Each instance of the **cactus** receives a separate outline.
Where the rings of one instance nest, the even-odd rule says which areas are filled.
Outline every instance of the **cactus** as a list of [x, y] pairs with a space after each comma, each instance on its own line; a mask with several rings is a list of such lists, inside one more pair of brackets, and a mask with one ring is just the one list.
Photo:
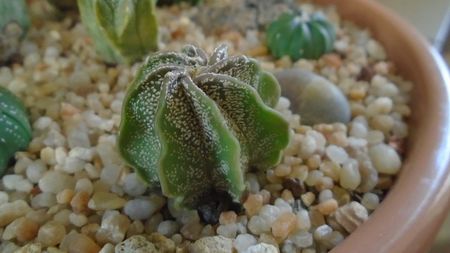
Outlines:
[[210, 201], [230, 201], [237, 203], [244, 189], [243, 175], [249, 168], [266, 169], [279, 163], [282, 151], [289, 143], [289, 132], [288, 123], [272, 108], [277, 102], [280, 95], [280, 88], [275, 78], [270, 74], [262, 70], [257, 62], [244, 56], [228, 57], [226, 46], [219, 46], [209, 58], [202, 50], [193, 46], [186, 46], [182, 53], [169, 52], [156, 54], [149, 57], [138, 73], [129, 90], [123, 104], [122, 119], [118, 139], [119, 150], [123, 158], [151, 185], [160, 185], [164, 194], [173, 199], [179, 207], [198, 208]]
[[157, 48], [157, 32], [158, 27], [154, 11], [155, 9], [155, 0], [78, 0], [78, 5], [82, 21], [87, 29], [95, 44], [98, 53], [103, 57], [106, 62], [113, 63], [131, 63], [138, 60], [149, 52]]
[[279, 58], [286, 55], [290, 56], [292, 60], [297, 60], [301, 58], [312, 59], [317, 59], [325, 53], [332, 51], [336, 35], [334, 27], [330, 24], [322, 13], [318, 12], [311, 15], [304, 14], [306, 13], [294, 14], [286, 13], [280, 16], [278, 19], [271, 23], [267, 31], [267, 44], [273, 56]]
[[0, 175], [3, 174], [10, 160], [14, 155], [16, 151], [22, 150], [26, 148], [31, 139], [31, 128], [27, 116], [26, 110], [20, 100], [13, 94], [6, 89], [0, 86]]
[[8, 61], [18, 50], [20, 43], [21, 39], [23, 39], [30, 25], [30, 21], [26, 4], [24, 0], [0, 0], [0, 63]]

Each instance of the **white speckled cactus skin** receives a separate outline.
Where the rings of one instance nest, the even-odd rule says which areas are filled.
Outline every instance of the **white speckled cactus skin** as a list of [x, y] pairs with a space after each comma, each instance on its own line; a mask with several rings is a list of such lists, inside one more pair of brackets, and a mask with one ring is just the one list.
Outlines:
[[206, 201], [205, 196], [228, 194], [234, 202], [238, 201], [244, 189], [243, 173], [250, 167], [261, 169], [267, 169], [279, 163], [282, 150], [287, 146], [289, 139], [288, 123], [271, 107], [277, 103], [280, 93], [278, 84], [271, 74], [261, 70], [257, 62], [244, 56], [228, 57], [226, 46], [219, 46], [209, 59], [201, 49], [188, 45], [182, 53], [161, 53], [150, 56], [142, 67], [129, 90], [123, 106], [121, 127], [119, 134], [119, 149], [124, 159], [150, 184], [160, 185], [164, 194], [175, 199], [176, 203], [189, 208], [196, 208]]

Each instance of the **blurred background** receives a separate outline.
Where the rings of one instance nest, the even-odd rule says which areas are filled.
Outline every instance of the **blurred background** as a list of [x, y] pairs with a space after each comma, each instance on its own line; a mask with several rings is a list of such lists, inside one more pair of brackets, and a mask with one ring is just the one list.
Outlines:
[[[450, 70], [450, 0], [377, 0], [395, 11], [416, 27], [421, 33], [427, 37], [430, 42], [438, 51], [442, 53]], [[450, 253], [450, 211], [447, 219], [443, 224], [430, 253]]]

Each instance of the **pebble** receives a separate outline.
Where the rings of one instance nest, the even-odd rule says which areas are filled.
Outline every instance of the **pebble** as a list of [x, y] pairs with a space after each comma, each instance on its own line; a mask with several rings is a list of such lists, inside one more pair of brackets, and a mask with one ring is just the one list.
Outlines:
[[176, 233], [177, 232], [179, 228], [179, 224], [175, 221], [169, 220], [167, 220], [162, 222], [158, 225], [157, 232], [160, 233], [162, 235], [169, 237]]
[[130, 173], [125, 177], [123, 186], [124, 190], [128, 195], [133, 196], [138, 196], [143, 195], [147, 188], [144, 182], [139, 178], [138, 174], [134, 173]]
[[278, 249], [274, 246], [270, 244], [262, 243], [261, 243], [251, 246], [245, 251], [242, 253], [279, 253]]
[[368, 214], [367, 209], [358, 202], [352, 201], [352, 202], [343, 206], [338, 208], [335, 214], [336, 221], [349, 233], [353, 232], [354, 230], [368, 219]]
[[0, 205], [0, 227], [2, 227], [8, 224], [14, 220], [22, 216], [23, 216], [30, 211], [30, 206], [25, 201], [21, 200], [16, 200], [16, 201]]
[[273, 236], [276, 238], [284, 239], [285, 238], [292, 232], [297, 228], [297, 218], [295, 214], [287, 212], [289, 213], [284, 213], [277, 218], [274, 222], [271, 227]]
[[373, 193], [368, 192], [364, 194], [362, 199], [361, 202], [362, 205], [369, 210], [375, 210], [378, 206], [380, 201], [379, 196]]
[[15, 253], [40, 253], [42, 252], [42, 248], [41, 244], [37, 243], [29, 243], [27, 244], [18, 250], [16, 251], [13, 252]]
[[[237, 218], [237, 214], [233, 211], [228, 211], [226, 212], [222, 212], [220, 215], [219, 219], [219, 223], [222, 225], [232, 224], [236, 222]], [[262, 196], [260, 195], [258, 196], [261, 196], [261, 207], [262, 205]], [[245, 205], [244, 206], [245, 208]]]
[[343, 165], [339, 173], [339, 182], [342, 187], [349, 190], [355, 190], [361, 183], [361, 176], [359, 170], [359, 165], [357, 161], [353, 159], [348, 159]]
[[63, 239], [66, 234], [66, 230], [64, 226], [58, 222], [54, 221], [49, 221], [49, 222], [40, 227], [37, 236], [36, 241], [40, 243], [45, 247], [54, 246], [58, 245]]
[[325, 151], [328, 158], [332, 161], [338, 164], [342, 164], [348, 159], [348, 155], [346, 151], [341, 147], [334, 145], [329, 145], [326, 149]]
[[90, 238], [85, 235], [73, 231], [71, 232], [65, 236], [60, 245], [60, 248], [68, 253], [97, 253], [99, 252], [101, 248]]
[[336, 211], [336, 210], [338, 207], [338, 202], [334, 199], [329, 199], [325, 201], [320, 203], [316, 206], [320, 213], [321, 213], [324, 215], [329, 215]]
[[41, 178], [42, 178], [45, 173], [47, 169], [47, 168], [43, 161], [39, 160], [37, 160], [33, 162], [26, 168], [26, 174], [29, 181], [33, 183], [38, 183], [40, 179]]
[[232, 253], [233, 251], [233, 243], [231, 239], [221, 236], [215, 236], [211, 237], [204, 237], [196, 241], [192, 244], [189, 246], [190, 252], [201, 253]]
[[270, 223], [262, 217], [258, 215], [256, 215], [251, 217], [248, 223], [248, 228], [253, 234], [258, 235], [259, 235], [266, 232], [270, 232], [271, 227], [271, 223]]
[[99, 229], [96, 234], [96, 239], [100, 242], [107, 242], [115, 244], [120, 243], [125, 237], [127, 231], [131, 223], [127, 216], [121, 214], [117, 211], [107, 210], [104, 214], [102, 218], [101, 225]]
[[397, 174], [401, 167], [401, 161], [400, 157], [395, 150], [391, 147], [383, 143], [381, 143], [376, 145], [369, 148], [369, 155], [373, 163], [376, 170], [380, 173], [391, 175]]
[[69, 219], [70, 223], [77, 227], [81, 227], [87, 224], [88, 220], [86, 216], [82, 214], [71, 213], [69, 216]]
[[132, 199], [134, 200], [130, 200], [125, 204], [124, 209], [124, 213], [129, 216], [132, 220], [144, 220], [149, 218], [154, 212], [154, 210], [152, 213], [152, 208], [153, 210], [152, 204], [149, 200], [145, 199]]
[[[78, 213], [86, 211], [88, 209], [89, 193], [85, 191], [78, 191], [73, 197], [70, 202], [70, 204], [73, 210]], [[65, 197], [66, 196], [61, 196], [61, 198]]]
[[56, 194], [60, 192], [65, 189], [73, 189], [75, 185], [75, 181], [74, 178], [67, 174], [63, 172], [54, 170], [50, 170], [52, 171], [47, 171], [44, 175], [39, 181], [38, 185], [42, 192], [47, 192]]
[[324, 78], [305, 70], [293, 68], [274, 73], [279, 82], [282, 89], [282, 95], [288, 98], [292, 104], [292, 110], [301, 115], [302, 124], [311, 125], [323, 123], [329, 123], [340, 122], [345, 123], [349, 122], [351, 115], [350, 106], [345, 96], [335, 85]]
[[239, 234], [235, 239], [233, 243], [234, 247], [238, 252], [238, 253], [242, 253], [244, 252], [250, 247], [257, 244], [257, 240], [256, 239], [253, 235], [247, 234]]
[[115, 246], [115, 253], [157, 253], [159, 252], [155, 246], [154, 244], [147, 240], [144, 236], [140, 235], [136, 235], [131, 237]]
[[91, 198], [88, 203], [88, 207], [93, 210], [110, 210], [122, 208], [126, 204], [126, 200], [120, 197], [113, 193], [105, 192], [95, 192]]
[[301, 230], [291, 235], [288, 239], [294, 243], [298, 248], [305, 248], [309, 247], [313, 245], [313, 238], [312, 234], [306, 231], [303, 231]]
[[216, 233], [219, 235], [230, 238], [232, 239], [236, 237], [238, 226], [237, 228], [237, 224], [233, 223], [231, 224], [221, 225], [217, 227]]
[[56, 196], [54, 193], [48, 192], [43, 192], [39, 194], [38, 194], [31, 199], [31, 206], [34, 208], [51, 207], [55, 205], [56, 203]]
[[246, 201], [244, 202], [243, 206], [245, 209], [247, 215], [251, 217], [258, 213], [261, 208], [262, 208], [263, 204], [263, 196], [259, 194], [249, 194]]

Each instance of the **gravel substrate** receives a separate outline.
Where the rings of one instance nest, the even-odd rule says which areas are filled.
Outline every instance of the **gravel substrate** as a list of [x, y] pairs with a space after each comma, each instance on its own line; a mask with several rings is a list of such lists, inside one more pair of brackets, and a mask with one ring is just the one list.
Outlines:
[[[249, 173], [246, 178], [247, 190], [243, 198], [244, 213], [225, 212], [220, 215], [220, 225], [203, 225], [195, 211], [174, 212], [170, 202], [158, 192], [149, 190], [131, 169], [125, 166], [116, 149], [116, 136], [120, 121], [121, 108], [126, 89], [139, 66], [107, 66], [95, 54], [92, 42], [75, 15], [57, 22], [40, 14], [21, 48], [20, 55], [14, 64], [0, 68], [0, 83], [22, 98], [31, 115], [33, 138], [28, 150], [16, 154], [17, 161], [0, 181], [0, 252], [55, 252], [84, 253], [134, 252], [138, 244], [143, 252], [247, 252], [299, 252], [303, 253], [326, 252], [338, 244], [370, 217], [394, 182], [401, 166], [403, 143], [408, 134], [407, 118], [411, 113], [408, 103], [412, 84], [395, 75], [395, 66], [388, 60], [382, 46], [365, 30], [340, 20], [334, 9], [323, 10], [338, 29], [338, 36], [333, 53], [325, 55], [317, 61], [303, 59], [293, 63], [287, 58], [273, 60], [264, 44], [264, 33], [249, 29], [245, 34], [231, 30], [220, 31], [206, 36], [191, 16], [198, 14], [198, 7], [176, 6], [157, 10], [160, 27], [160, 49], [178, 51], [188, 42], [210, 51], [222, 41], [229, 45], [231, 54], [242, 53], [257, 58], [265, 69], [271, 71], [284, 68], [299, 67], [316, 72], [336, 84], [347, 97], [351, 105], [352, 119], [349, 124], [323, 124], [310, 127], [301, 124], [301, 116], [291, 113], [289, 100], [281, 98], [277, 108], [291, 124], [292, 141], [286, 150], [281, 164], [263, 173]], [[34, 1], [33, 15], [38, 16], [40, 1]], [[312, 11], [315, 7], [303, 3], [303, 11]]]

